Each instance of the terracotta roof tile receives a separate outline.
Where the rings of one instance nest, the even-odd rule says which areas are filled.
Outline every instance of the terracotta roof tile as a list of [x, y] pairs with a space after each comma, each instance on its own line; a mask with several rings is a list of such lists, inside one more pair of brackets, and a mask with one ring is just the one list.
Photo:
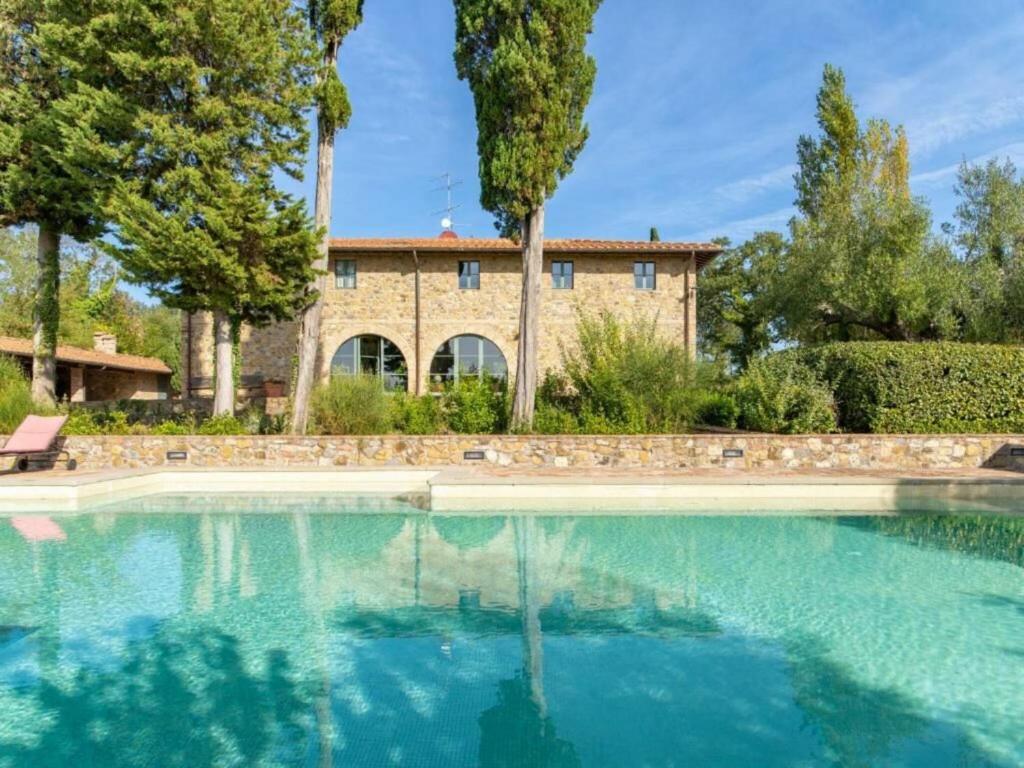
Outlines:
[[[104, 367], [122, 370], [170, 374], [171, 370], [161, 359], [134, 355], [105, 353], [94, 350], [58, 344], [56, 355], [57, 360], [61, 362]], [[32, 340], [4, 336], [0, 336], [0, 353], [31, 358], [33, 351]]]
[[[445, 252], [500, 252], [505, 251], [518, 252], [521, 246], [510, 239], [457, 238], [335, 238], [330, 240], [330, 249], [337, 251], [402, 251]], [[547, 239], [544, 244], [545, 252], [572, 253], [692, 253], [716, 255], [724, 249], [714, 243], [662, 242], [580, 239]]]

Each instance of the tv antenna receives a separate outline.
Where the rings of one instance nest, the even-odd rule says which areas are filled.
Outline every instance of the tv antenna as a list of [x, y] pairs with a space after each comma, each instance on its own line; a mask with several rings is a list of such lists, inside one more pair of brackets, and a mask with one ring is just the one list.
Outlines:
[[445, 208], [433, 213], [433, 215], [443, 215], [441, 222], [442, 228], [447, 231], [454, 231], [454, 212], [463, 206], [453, 204], [453, 190], [464, 182], [460, 180], [454, 180], [448, 171], [440, 177], [442, 181], [442, 185], [431, 191], [438, 192], [444, 191], [446, 195], [447, 204]]

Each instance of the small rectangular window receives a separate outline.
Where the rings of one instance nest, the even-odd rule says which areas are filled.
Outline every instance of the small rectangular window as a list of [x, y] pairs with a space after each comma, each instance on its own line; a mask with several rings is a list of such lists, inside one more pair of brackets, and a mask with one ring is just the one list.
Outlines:
[[459, 261], [459, 289], [480, 289], [480, 265], [479, 261]]
[[634, 278], [635, 288], [638, 290], [652, 291], [656, 289], [656, 271], [655, 262], [634, 262]]
[[574, 263], [571, 261], [552, 261], [552, 288], [560, 290], [571, 290], [574, 286]]
[[356, 289], [356, 260], [344, 259], [335, 261], [335, 284], [337, 289]]

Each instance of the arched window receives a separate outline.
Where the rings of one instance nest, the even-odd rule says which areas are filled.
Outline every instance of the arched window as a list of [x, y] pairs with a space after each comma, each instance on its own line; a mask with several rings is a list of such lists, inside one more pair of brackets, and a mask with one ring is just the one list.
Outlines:
[[358, 373], [380, 376], [383, 380], [385, 388], [389, 390], [407, 390], [408, 368], [404, 356], [396, 345], [384, 337], [373, 335], [362, 335], [351, 338], [341, 345], [333, 356], [331, 366], [332, 375], [351, 375]]
[[442, 344], [435, 353], [430, 370], [430, 379], [433, 386], [442, 386], [448, 382], [457, 381], [462, 377], [471, 376], [482, 378], [487, 375], [503, 382], [507, 379], [508, 372], [505, 358], [497, 346], [489, 340], [477, 335], [462, 335], [450, 339]]

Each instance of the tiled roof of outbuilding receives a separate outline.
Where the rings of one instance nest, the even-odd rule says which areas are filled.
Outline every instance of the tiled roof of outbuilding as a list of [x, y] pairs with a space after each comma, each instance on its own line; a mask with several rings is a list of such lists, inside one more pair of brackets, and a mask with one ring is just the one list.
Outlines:
[[[173, 371], [160, 359], [135, 355], [106, 353], [67, 345], [57, 345], [56, 358], [60, 362], [125, 370], [169, 374]], [[33, 347], [31, 340], [13, 337], [0, 336], [0, 353], [22, 357], [32, 357]]]

